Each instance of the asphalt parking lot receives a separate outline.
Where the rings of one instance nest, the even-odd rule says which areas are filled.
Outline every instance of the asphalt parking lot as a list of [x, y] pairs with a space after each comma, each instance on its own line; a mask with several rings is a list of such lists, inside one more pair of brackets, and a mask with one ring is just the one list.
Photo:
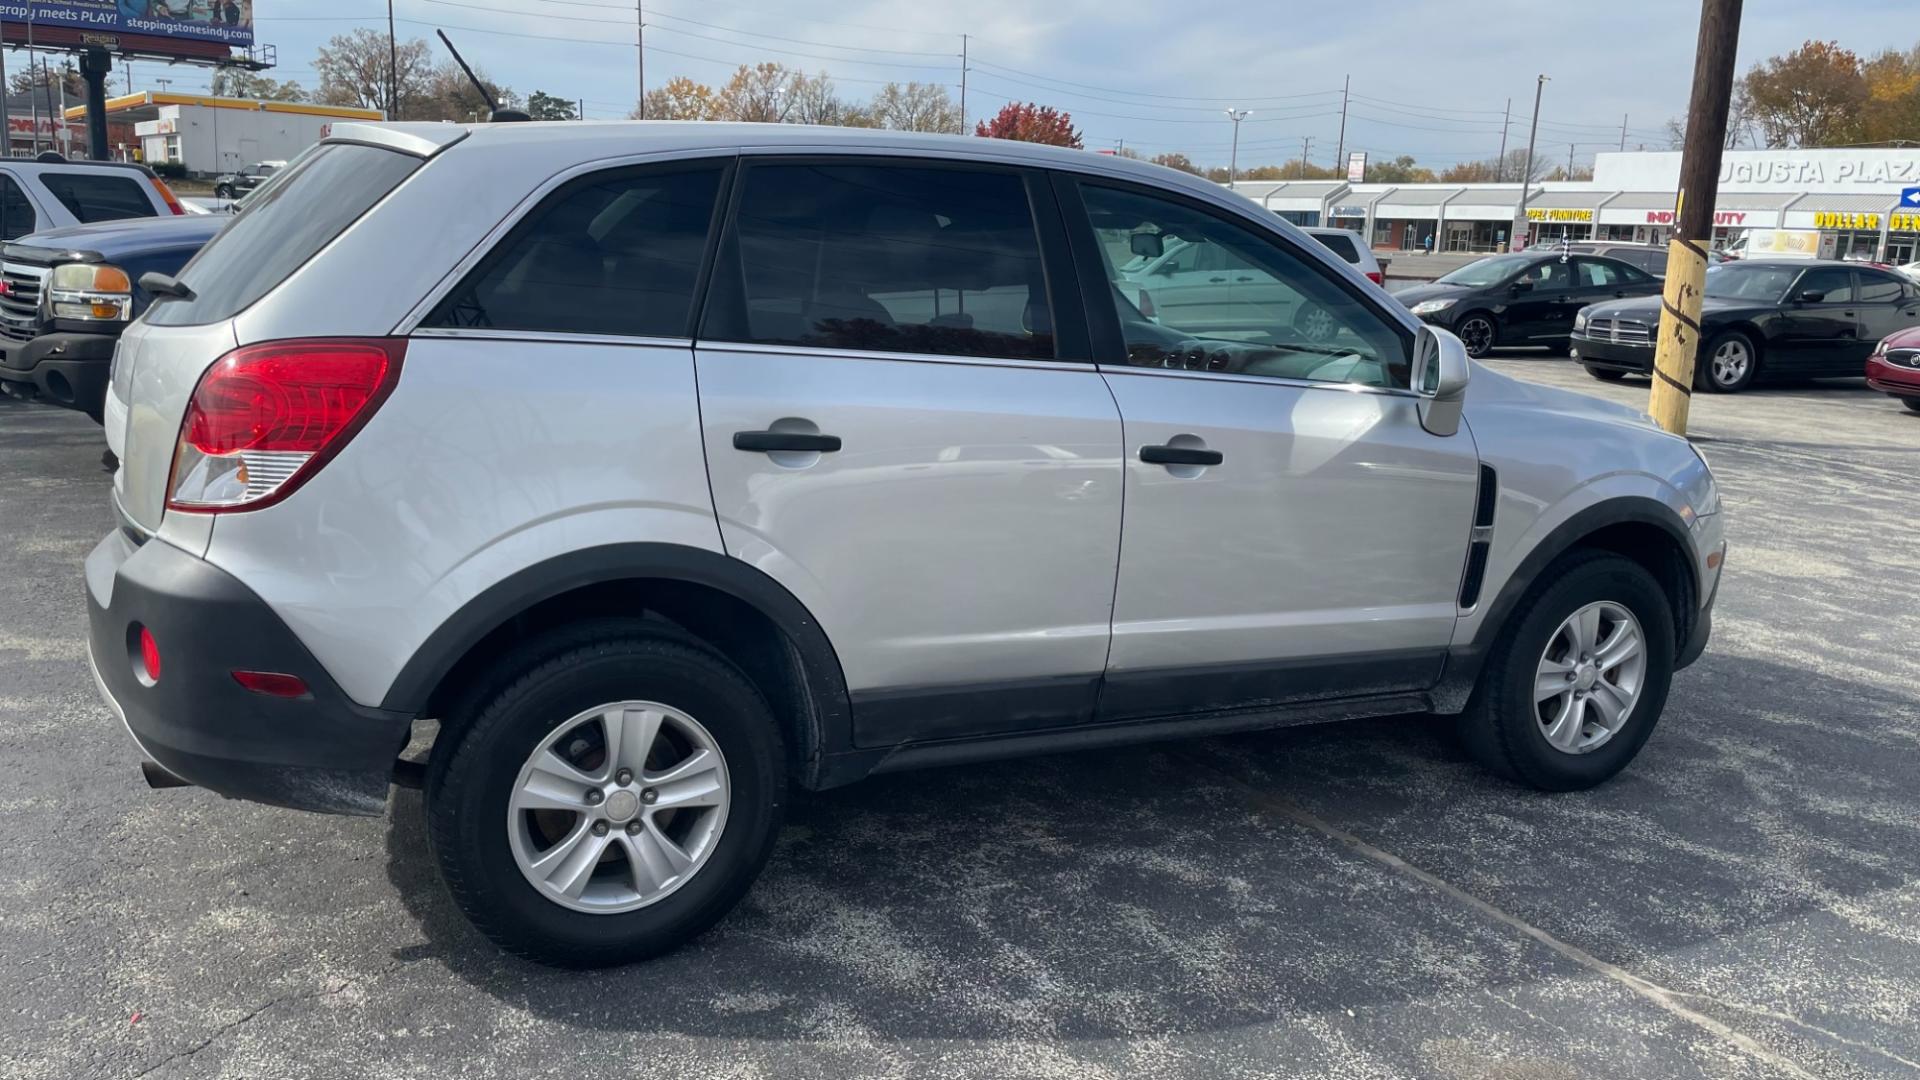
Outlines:
[[[565, 974], [503, 958], [461, 922], [427, 861], [418, 794], [399, 790], [386, 819], [339, 819], [224, 801], [200, 790], [147, 791], [134, 747], [95, 696], [84, 659], [80, 561], [109, 524], [98, 428], [77, 414], [0, 401], [0, 1078], [1115, 1076], [1194, 1077], [1835, 1077], [1920, 1075], [1920, 544], [1920, 416], [1844, 382], [1695, 400], [1694, 429], [1721, 479], [1733, 545], [1710, 652], [1677, 678], [1665, 721], [1636, 765], [1600, 791], [1552, 797], [1499, 784], [1472, 767], [1435, 721], [1410, 717], [900, 775], [795, 800], [774, 861], [741, 908], [694, 946], [643, 967]], [[1646, 382], [1600, 385], [1569, 363], [1515, 352], [1493, 366], [1645, 407]]]

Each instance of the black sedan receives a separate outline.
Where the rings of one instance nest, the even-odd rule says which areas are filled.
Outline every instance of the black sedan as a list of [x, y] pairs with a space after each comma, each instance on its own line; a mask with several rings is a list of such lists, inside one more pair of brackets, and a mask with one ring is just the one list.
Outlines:
[[1556, 251], [1498, 255], [1475, 261], [1425, 285], [1411, 287], [1392, 294], [1423, 321], [1452, 330], [1463, 341], [1470, 356], [1483, 358], [1496, 346], [1527, 345], [1564, 346], [1572, 331], [1576, 312], [1601, 300], [1658, 295], [1661, 287], [1659, 280], [1638, 268], [1613, 258]]
[[[1858, 377], [1878, 341], [1899, 330], [1920, 324], [1920, 289], [1899, 274], [1869, 266], [1830, 261], [1788, 260], [1741, 260], [1708, 268], [1701, 321], [1702, 340], [1695, 367], [1695, 387], [1711, 392], [1738, 393], [1759, 378]], [[1646, 300], [1599, 303], [1580, 311], [1572, 339], [1573, 356], [1595, 377], [1606, 380], [1651, 372], [1661, 306], [1658, 297]]]

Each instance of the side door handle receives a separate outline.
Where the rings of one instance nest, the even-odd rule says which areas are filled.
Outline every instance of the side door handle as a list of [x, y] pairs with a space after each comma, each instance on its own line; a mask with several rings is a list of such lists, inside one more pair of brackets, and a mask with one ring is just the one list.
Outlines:
[[1166, 445], [1143, 445], [1139, 452], [1139, 459], [1145, 463], [1169, 465], [1212, 466], [1223, 464], [1224, 456], [1220, 451], [1200, 448]]
[[732, 446], [738, 450], [756, 452], [835, 452], [841, 449], [842, 441], [838, 436], [797, 432], [764, 430], [735, 432], [732, 438]]

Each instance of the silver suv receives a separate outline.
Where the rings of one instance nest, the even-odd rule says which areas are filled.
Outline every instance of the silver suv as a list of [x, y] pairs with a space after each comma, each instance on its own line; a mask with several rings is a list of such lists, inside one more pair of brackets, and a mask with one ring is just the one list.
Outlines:
[[[820, 790], [881, 772], [1083, 747], [1423, 710], [1456, 715], [1467, 747], [1497, 774], [1547, 790], [1584, 789], [1623, 769], [1653, 732], [1673, 673], [1704, 649], [1724, 543], [1715, 484], [1697, 453], [1625, 409], [1473, 368], [1456, 339], [1418, 322], [1327, 249], [1215, 185], [1124, 160], [1015, 142], [786, 126], [580, 124], [342, 125], [234, 219], [123, 336], [107, 405], [118, 525], [87, 558], [92, 657], [102, 691], [152, 762], [148, 771], [241, 798], [324, 812], [379, 814], [417, 723], [439, 721], [423, 777], [432, 854], [467, 915], [503, 947], [556, 964], [601, 966], [656, 954], [702, 931], [741, 897], [769, 854], [789, 784]], [[1159, 296], [1118, 268], [1180, 244], [1218, 246], [1232, 271]], [[1301, 334], [1303, 310], [1323, 313], [1333, 332]]]

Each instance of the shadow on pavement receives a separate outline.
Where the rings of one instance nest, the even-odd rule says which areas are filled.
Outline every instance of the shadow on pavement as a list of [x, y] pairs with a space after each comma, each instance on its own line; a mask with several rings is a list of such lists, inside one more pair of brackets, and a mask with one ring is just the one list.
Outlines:
[[970, 1038], [1044, 1030], [1054, 1039], [1218, 1030], [1298, 1015], [1511, 986], [1570, 974], [1531, 940], [1254, 806], [1243, 783], [1280, 796], [1549, 931], [1620, 964], [1700, 947], [1920, 877], [1920, 793], [1910, 781], [1920, 699], [1768, 662], [1712, 655], [1681, 676], [1663, 726], [1630, 772], [1596, 791], [1551, 797], [1499, 783], [1463, 759], [1443, 722], [1416, 716], [884, 777], [795, 800], [771, 865], [741, 908], [695, 945], [645, 965], [594, 973], [557, 972], [503, 957], [465, 923], [434, 876], [416, 792], [398, 797], [387, 836], [389, 874], [431, 943], [420, 950], [486, 993], [559, 1023], [728, 1037], [800, 1038], [823, 1010], [881, 1039]]

